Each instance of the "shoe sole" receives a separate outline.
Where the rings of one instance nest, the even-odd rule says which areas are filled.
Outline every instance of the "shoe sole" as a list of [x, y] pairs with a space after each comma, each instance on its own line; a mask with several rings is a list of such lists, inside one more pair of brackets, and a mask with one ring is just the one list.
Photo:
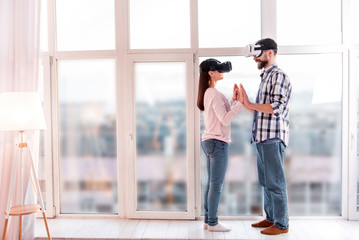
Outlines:
[[260, 226], [252, 225], [252, 227], [257, 228], [265, 228], [270, 227], [274, 224], [270, 225], [264, 226]]
[[261, 234], [268, 235], [277, 235], [285, 233], [288, 233], [289, 231], [289, 229], [287, 229], [280, 232], [276, 233], [263, 233], [263, 231], [261, 231]]

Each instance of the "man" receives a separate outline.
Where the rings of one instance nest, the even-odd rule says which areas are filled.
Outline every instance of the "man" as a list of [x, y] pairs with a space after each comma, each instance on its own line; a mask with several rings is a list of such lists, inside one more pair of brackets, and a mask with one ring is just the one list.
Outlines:
[[275, 235], [289, 232], [286, 183], [283, 165], [284, 159], [284, 150], [288, 146], [289, 128], [289, 112], [288, 103], [290, 98], [292, 87], [288, 77], [276, 64], [277, 46], [276, 42], [270, 38], [266, 38], [258, 41], [253, 48], [252, 54], [259, 70], [264, 69], [261, 75], [261, 81], [255, 103], [250, 102], [243, 86], [240, 84], [240, 91], [243, 97], [242, 102], [245, 108], [254, 113], [252, 133], [252, 138], [251, 142], [255, 144], [257, 152], [257, 162], [259, 183], [264, 187], [264, 207], [266, 215], [266, 219], [252, 225], [252, 227], [266, 227], [261, 232], [262, 234]]

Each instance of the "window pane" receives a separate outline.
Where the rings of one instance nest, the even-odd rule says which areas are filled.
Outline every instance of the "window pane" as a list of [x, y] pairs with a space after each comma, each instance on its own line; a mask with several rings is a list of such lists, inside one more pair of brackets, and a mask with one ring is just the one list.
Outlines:
[[135, 63], [135, 70], [136, 92], [136, 106], [137, 174], [137, 210], [148, 211], [187, 211], [187, 161], [186, 154], [187, 150], [186, 139], [186, 69], [185, 62], [162, 62], [160, 63]]
[[133, 49], [145, 49], [154, 48], [158, 49], [169, 48], [190, 48], [190, 15], [189, 0], [184, 1], [182, 0], [130, 0], [130, 47]]
[[350, 27], [350, 32], [348, 33], [350, 36], [350, 43], [357, 44], [359, 44], [359, 31], [358, 27], [359, 17], [358, 10], [359, 12], [359, 1], [355, 0], [351, 0], [350, 3], [350, 19], [349, 23]]
[[[40, 27], [40, 51], [44, 52], [48, 51], [48, 25], [47, 12], [48, 14], [47, 7], [47, 1], [41, 1], [41, 8]], [[41, 75], [41, 72], [40, 73]]]
[[115, 61], [111, 59], [98, 59], [96, 60], [64, 60], [58, 61], [59, 111], [60, 135], [60, 161], [61, 213], [117, 213], [117, 173], [116, 150], [116, 120], [115, 97]]
[[114, 0], [62, 0], [60, 1], [56, 1], [57, 41], [57, 49], [61, 51], [78, 50], [94, 50], [113, 49], [115, 48], [114, 7]]
[[311, 54], [309, 55], [280, 55], [277, 60], [280, 67], [288, 74], [293, 87], [290, 105], [290, 132], [289, 147], [286, 151], [285, 168], [287, 177], [289, 206], [289, 215], [341, 216], [341, 144], [342, 124], [341, 120], [342, 62], [342, 54]]
[[[255, 150], [250, 143], [252, 122], [253, 118], [252, 114], [245, 110], [241, 110], [238, 115], [231, 124], [231, 134], [232, 142], [229, 147], [229, 159], [225, 182], [223, 187], [219, 209], [219, 215], [225, 216], [248, 215], [262, 215], [262, 191], [258, 182]], [[250, 59], [243, 57], [214, 57], [221, 61], [231, 61], [233, 69], [230, 73], [224, 73], [224, 80], [218, 82], [216, 88], [220, 91], [230, 100], [232, 97], [234, 83], [242, 83], [246, 89], [248, 95], [255, 98], [260, 80], [260, 71], [256, 68], [256, 64]], [[207, 163], [201, 149], [202, 193], [202, 198], [207, 182]], [[203, 133], [204, 127], [203, 116], [201, 113], [201, 134]], [[200, 62], [208, 58], [200, 58]]]
[[341, 44], [341, 0], [314, 0], [316, 1], [308, 0], [277, 0], [277, 27], [278, 25], [277, 39], [279, 45], [300, 45], [323, 44]]
[[203, 48], [218, 47], [234, 47], [243, 46], [247, 44], [252, 43], [260, 39], [261, 33], [261, 0], [224, 0], [220, 1], [216, 0], [198, 0], [199, 28], [199, 47]]
[[[47, 207], [46, 191], [51, 191], [48, 189], [46, 189], [46, 174], [45, 176], [46, 171], [45, 164], [46, 164], [45, 145], [45, 136], [46, 130], [40, 130], [39, 133], [39, 149], [38, 170], [38, 179], [41, 191], [41, 193], [45, 207], [45, 209], [47, 209], [46, 205]], [[39, 60], [39, 64], [38, 85], [38, 91], [40, 96], [41, 102], [43, 107], [44, 105], [44, 92], [45, 94], [44, 85], [44, 81], [43, 76], [44, 70], [43, 66]], [[37, 198], [38, 203], [40, 206], [40, 200], [41, 199]]]

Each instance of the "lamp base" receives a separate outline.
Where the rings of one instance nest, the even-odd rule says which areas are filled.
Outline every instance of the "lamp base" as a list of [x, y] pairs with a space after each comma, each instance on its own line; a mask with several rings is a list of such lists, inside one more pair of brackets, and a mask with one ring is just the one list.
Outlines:
[[12, 197], [14, 186], [15, 176], [18, 158], [15, 158], [13, 165], [9, 192], [7, 206], [5, 213], [5, 217], [3, 234], [2, 239], [5, 240], [6, 236], [6, 232], [8, 221], [10, 216], [19, 216], [19, 237], [21, 240], [22, 234], [22, 216], [24, 215], [33, 214], [41, 210], [43, 217], [48, 237], [49, 240], [51, 240], [50, 232], [49, 231], [46, 217], [45, 210], [40, 187], [31, 151], [28, 147], [26, 142], [23, 142], [23, 131], [20, 131], [21, 138], [21, 142], [19, 143], [20, 157], [19, 157], [22, 163], [22, 152], [24, 149], [29, 157], [30, 165], [31, 169], [30, 170], [30, 176], [32, 172], [32, 180], [34, 184], [37, 191], [36, 191], [40, 200], [41, 208], [37, 204], [17, 205], [11, 207]]

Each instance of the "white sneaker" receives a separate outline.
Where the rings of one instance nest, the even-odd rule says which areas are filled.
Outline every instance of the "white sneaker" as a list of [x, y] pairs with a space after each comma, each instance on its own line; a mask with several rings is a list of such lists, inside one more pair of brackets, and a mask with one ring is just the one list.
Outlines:
[[208, 231], [215, 232], [226, 232], [231, 231], [232, 228], [230, 228], [232, 227], [225, 224], [221, 223], [216, 224], [218, 225], [212, 226], [208, 225]]
[[207, 229], [208, 227], [208, 223], [204, 223], [203, 228], [203, 229]]

